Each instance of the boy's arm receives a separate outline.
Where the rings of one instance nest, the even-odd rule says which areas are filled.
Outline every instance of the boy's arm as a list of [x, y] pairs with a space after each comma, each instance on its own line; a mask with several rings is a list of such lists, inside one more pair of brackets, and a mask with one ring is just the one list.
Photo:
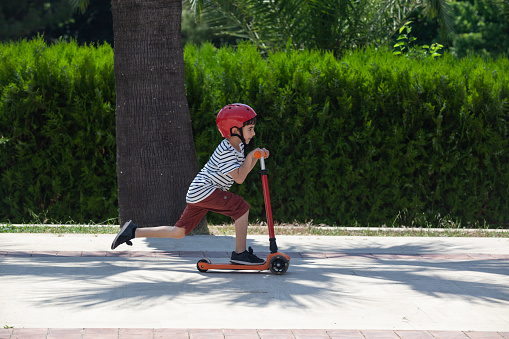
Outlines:
[[246, 158], [242, 165], [238, 168], [229, 173], [237, 184], [242, 184], [246, 178], [248, 174], [249, 174], [256, 164], [258, 160], [254, 155], [255, 151], [260, 151], [265, 154], [265, 158], [267, 158], [269, 154], [269, 150], [257, 148], [249, 153]]

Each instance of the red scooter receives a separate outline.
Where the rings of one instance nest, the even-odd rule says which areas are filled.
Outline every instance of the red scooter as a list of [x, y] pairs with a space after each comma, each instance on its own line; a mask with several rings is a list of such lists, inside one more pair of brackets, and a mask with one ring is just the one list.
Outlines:
[[274, 230], [271, 207], [267, 174], [268, 176], [268, 171], [265, 167], [265, 159], [261, 152], [257, 151], [254, 156], [260, 159], [262, 181], [268, 228], [269, 232], [270, 254], [269, 254], [265, 263], [261, 265], [245, 265], [229, 263], [221, 263], [213, 264], [208, 258], [200, 259], [197, 264], [197, 269], [201, 272], [205, 272], [212, 269], [229, 270], [255, 270], [260, 271], [269, 269], [274, 274], [280, 275], [285, 273], [288, 269], [289, 265], [290, 257], [284, 253], [278, 252]]

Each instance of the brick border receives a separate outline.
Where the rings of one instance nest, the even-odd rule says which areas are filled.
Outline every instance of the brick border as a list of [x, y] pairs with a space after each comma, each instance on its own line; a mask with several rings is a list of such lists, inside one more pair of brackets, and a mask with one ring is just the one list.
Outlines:
[[125, 339], [129, 338], [144, 339], [185, 339], [213, 338], [224, 339], [326, 339], [509, 339], [509, 332], [483, 331], [448, 331], [426, 330], [380, 330], [316, 329], [180, 329], [162, 328], [158, 329], [130, 328], [14, 328], [0, 329], [0, 339], [24, 338], [51, 339], [105, 339], [116, 338]]
[[[485, 260], [509, 260], [509, 254], [462, 253], [453, 253], [449, 254], [431, 253], [402, 254], [392, 253], [346, 253], [342, 252], [326, 253], [292, 252], [284, 252], [292, 258], [307, 259], [332, 259], [337, 258], [348, 259], [365, 258], [381, 260], [422, 260], [426, 259], [437, 260], [478, 261]], [[230, 258], [229, 252], [215, 251], [0, 251], [0, 257], [100, 257], [155, 257], [162, 258], [167, 257], [216, 258]], [[266, 257], [269, 253], [261, 252], [257, 254], [261, 257]]]

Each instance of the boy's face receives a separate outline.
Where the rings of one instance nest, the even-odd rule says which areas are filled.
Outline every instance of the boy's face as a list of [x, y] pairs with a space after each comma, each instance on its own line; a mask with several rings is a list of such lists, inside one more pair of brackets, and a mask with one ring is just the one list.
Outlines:
[[242, 128], [243, 135], [245, 140], [246, 144], [249, 144], [251, 140], [255, 135], [255, 130], [254, 132], [255, 126], [254, 124], [251, 125], [247, 125], [243, 127]]

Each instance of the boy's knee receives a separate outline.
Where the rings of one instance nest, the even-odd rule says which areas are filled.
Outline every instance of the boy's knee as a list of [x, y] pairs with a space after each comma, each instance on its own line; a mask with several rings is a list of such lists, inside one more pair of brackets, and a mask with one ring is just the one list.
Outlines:
[[236, 227], [242, 226], [247, 228], [248, 224], [249, 216], [249, 211], [246, 211], [244, 214], [236, 219], [235, 218], [235, 223]]
[[175, 235], [175, 239], [181, 239], [185, 237], [186, 235], [186, 229], [182, 227], [177, 227], [176, 230]]
[[248, 218], [249, 214], [249, 208], [246, 212], [236, 219], [237, 220], [242, 220]]

